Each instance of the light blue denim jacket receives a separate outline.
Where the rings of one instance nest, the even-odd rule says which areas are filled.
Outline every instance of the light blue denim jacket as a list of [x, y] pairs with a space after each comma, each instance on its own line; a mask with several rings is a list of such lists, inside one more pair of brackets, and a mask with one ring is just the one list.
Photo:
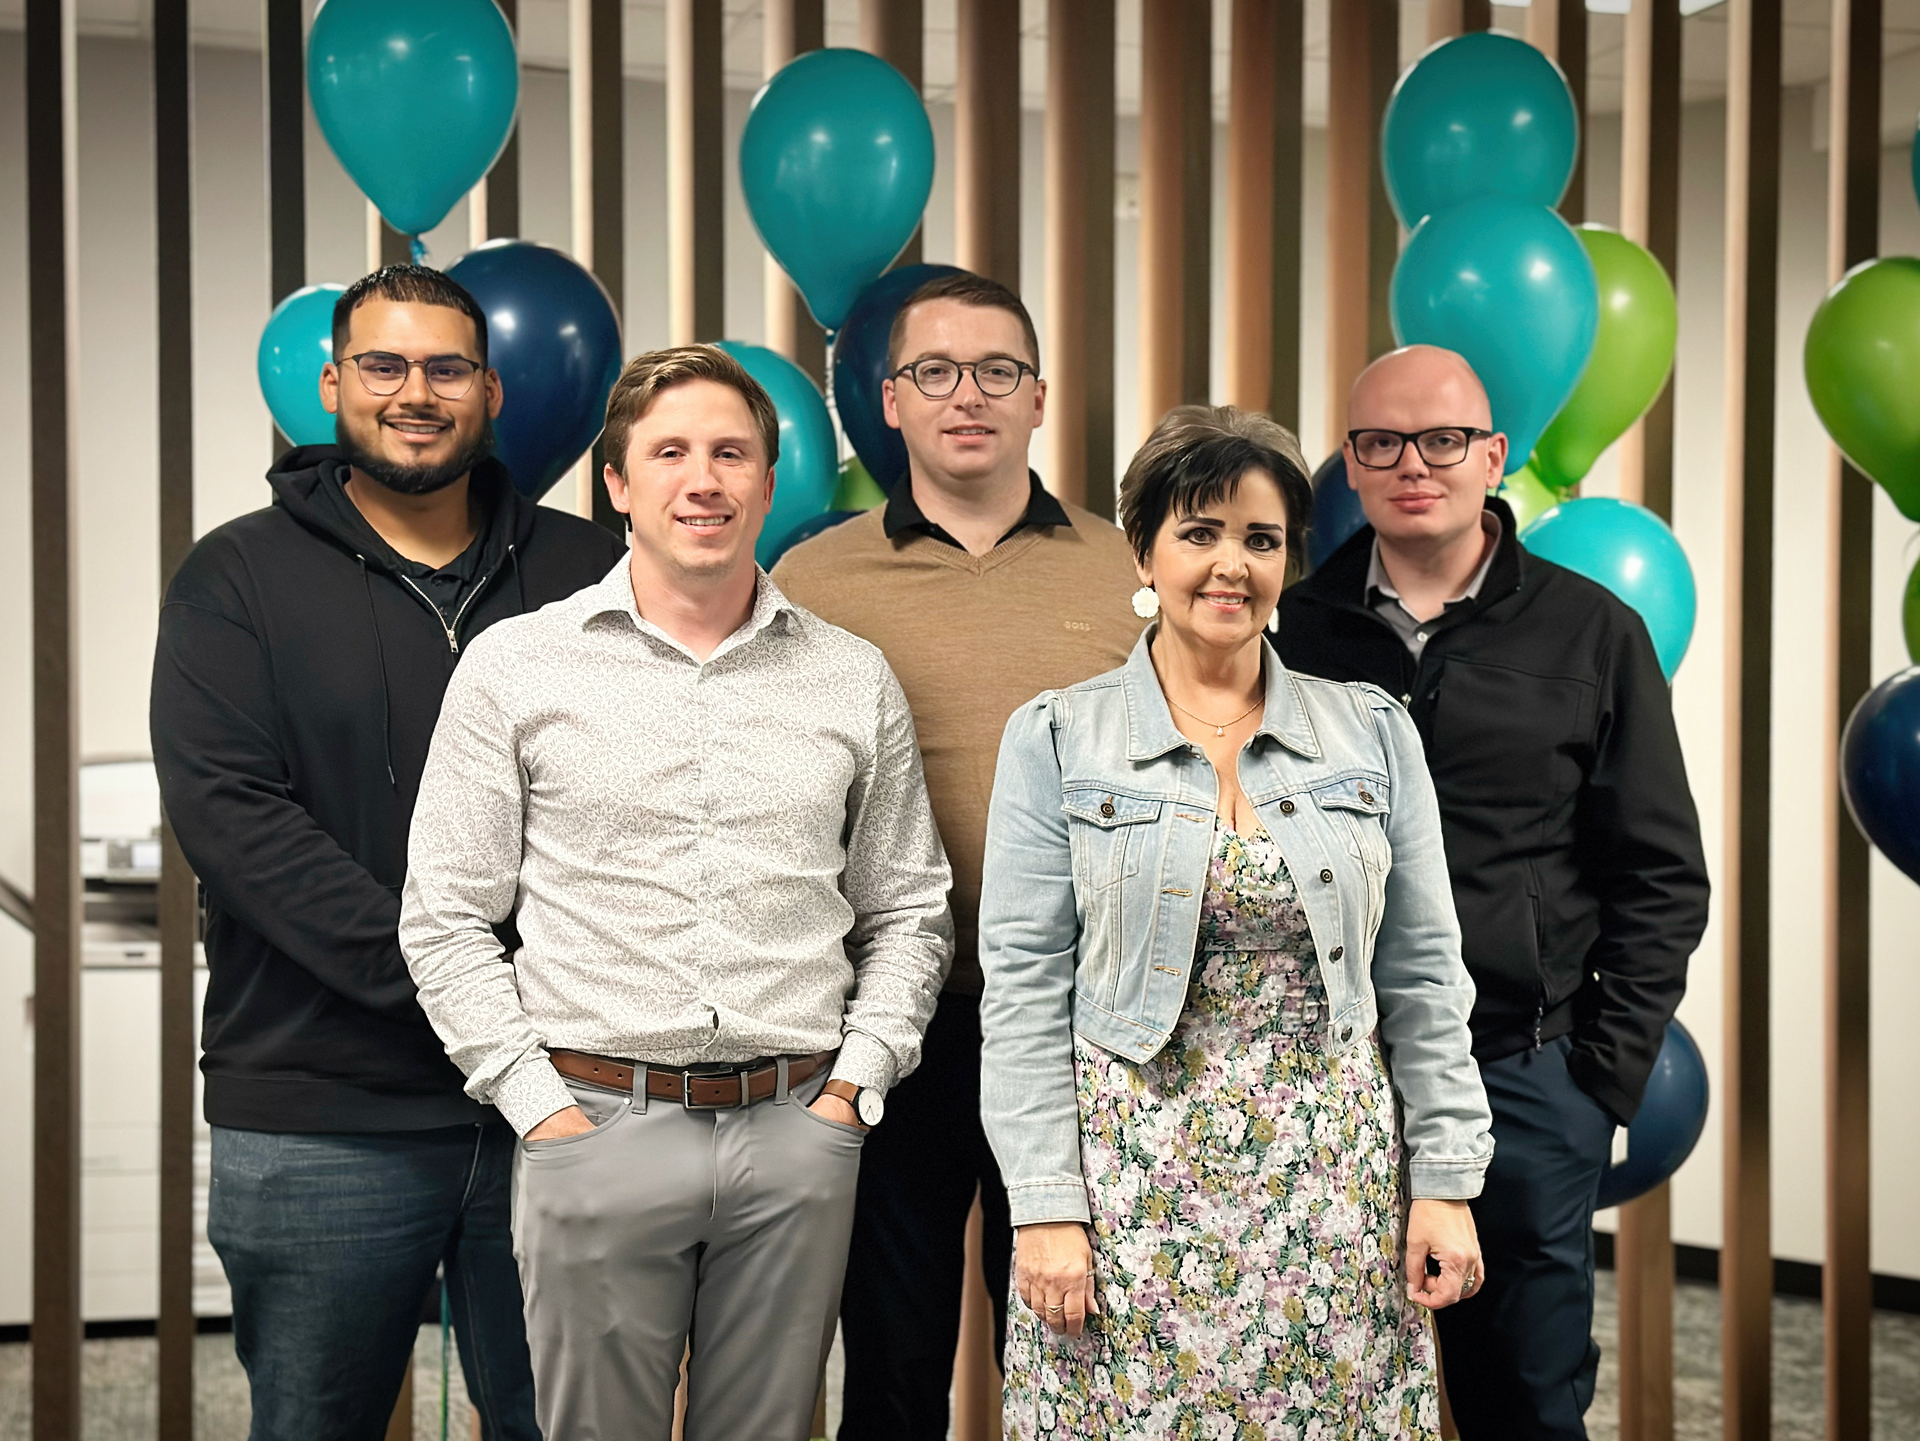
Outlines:
[[[1047, 692], [1014, 713], [1004, 733], [989, 814], [980, 915], [984, 1124], [1010, 1194], [1013, 1224], [1090, 1220], [1081, 1163], [1072, 1035], [1139, 1064], [1164, 1047], [1186, 1003], [1214, 834], [1217, 776], [1203, 752], [1177, 731], [1149, 656], [1150, 628], [1122, 668], [1064, 690]], [[1493, 1149], [1489, 1111], [1467, 1028], [1474, 990], [1463, 964], [1436, 802], [1418, 735], [1402, 707], [1373, 685], [1332, 683], [1288, 671], [1263, 639], [1264, 718], [1239, 759], [1240, 784], [1293, 875], [1314, 940], [1328, 1001], [1326, 1047], [1336, 1055], [1365, 1044], [1377, 1026], [1400, 1107], [1411, 1196], [1462, 1199], [1477, 1195]]]

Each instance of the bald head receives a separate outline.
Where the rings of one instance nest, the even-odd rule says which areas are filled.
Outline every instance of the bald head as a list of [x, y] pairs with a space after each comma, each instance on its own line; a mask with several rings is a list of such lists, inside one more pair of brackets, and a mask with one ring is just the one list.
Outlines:
[[1387, 353], [1373, 362], [1357, 378], [1350, 393], [1348, 416], [1349, 429], [1379, 428], [1404, 432], [1416, 432], [1442, 426], [1459, 426], [1487, 430], [1492, 428], [1490, 405], [1483, 385], [1469, 364], [1457, 353], [1432, 345], [1412, 345]]

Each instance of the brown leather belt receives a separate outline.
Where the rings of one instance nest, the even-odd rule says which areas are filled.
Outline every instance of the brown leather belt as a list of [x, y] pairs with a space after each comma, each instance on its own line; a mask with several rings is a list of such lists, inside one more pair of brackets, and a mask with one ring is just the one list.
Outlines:
[[[772, 1098], [778, 1086], [778, 1061], [717, 1072], [621, 1061], [569, 1050], [555, 1049], [549, 1053], [553, 1065], [565, 1078], [608, 1089], [632, 1094], [636, 1069], [644, 1073], [646, 1097], [677, 1101], [689, 1109], [740, 1108]], [[829, 1050], [787, 1060], [788, 1087], [797, 1087], [830, 1065], [837, 1051]]]

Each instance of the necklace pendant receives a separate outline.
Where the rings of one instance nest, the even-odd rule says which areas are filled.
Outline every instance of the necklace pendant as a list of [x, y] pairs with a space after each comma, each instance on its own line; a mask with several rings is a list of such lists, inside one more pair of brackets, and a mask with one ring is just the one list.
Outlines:
[[1216, 737], [1223, 737], [1225, 732], [1224, 730], [1224, 726], [1216, 726]]

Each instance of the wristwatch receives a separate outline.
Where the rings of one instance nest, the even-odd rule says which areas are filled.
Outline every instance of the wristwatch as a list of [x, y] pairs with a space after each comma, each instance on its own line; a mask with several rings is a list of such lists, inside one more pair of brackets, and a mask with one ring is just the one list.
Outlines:
[[883, 1096], [872, 1088], [859, 1087], [848, 1081], [840, 1079], [831, 1079], [822, 1088], [822, 1094], [831, 1094], [849, 1103], [854, 1109], [862, 1125], [870, 1129], [878, 1125], [883, 1118], [885, 1109]]

